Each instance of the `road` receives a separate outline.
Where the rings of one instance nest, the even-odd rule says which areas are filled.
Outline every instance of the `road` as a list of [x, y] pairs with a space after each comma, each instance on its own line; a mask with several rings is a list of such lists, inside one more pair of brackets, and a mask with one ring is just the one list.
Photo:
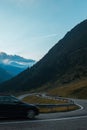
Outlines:
[[1, 120], [0, 123], [0, 130], [87, 130], [87, 100], [74, 100], [74, 102], [82, 106], [80, 110], [78, 110], [70, 112], [66, 112], [54, 113], [44, 114], [40, 114], [36, 119], [32, 120], [22, 120], [24, 119], [18, 120]]

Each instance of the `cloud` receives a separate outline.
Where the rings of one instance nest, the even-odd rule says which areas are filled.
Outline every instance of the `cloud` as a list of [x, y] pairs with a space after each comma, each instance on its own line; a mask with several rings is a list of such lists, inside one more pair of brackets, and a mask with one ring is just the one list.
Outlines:
[[58, 34], [51, 34], [49, 35], [41, 36], [41, 38], [46, 38], [58, 36]]
[[9, 59], [5, 59], [3, 60], [0, 61], [1, 62], [5, 64], [10, 64], [10, 63]]
[[50, 34], [46, 35], [34, 37], [32, 37], [30, 38], [37, 39], [44, 39], [54, 37], [58, 36], [58, 34]]

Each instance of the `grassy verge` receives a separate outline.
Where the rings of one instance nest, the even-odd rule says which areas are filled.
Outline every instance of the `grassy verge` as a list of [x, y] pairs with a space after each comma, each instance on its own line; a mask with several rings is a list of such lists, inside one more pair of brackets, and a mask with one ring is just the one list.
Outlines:
[[58, 96], [59, 95], [65, 97], [77, 98], [82, 99], [87, 99], [87, 78], [85, 79], [79, 80], [75, 82], [63, 85], [62, 85], [59, 87], [57, 87], [48, 91], [49, 94], [52, 95]]
[[73, 106], [68, 106], [58, 107], [48, 108], [42, 107], [44, 108], [38, 108], [40, 109], [40, 113], [47, 113], [60, 112], [64, 112], [71, 111], [79, 109], [79, 107], [75, 105], [71, 105]]
[[[34, 95], [30, 96], [28, 96], [23, 99], [23, 101], [28, 103], [35, 104], [63, 104], [68, 102], [65, 100], [57, 100], [49, 99], [38, 97]], [[51, 107], [46, 108], [48, 107], [39, 107], [40, 111], [40, 113], [44, 113], [57, 112], [61, 112], [70, 111], [78, 109], [78, 106], [77, 106], [73, 104], [71, 105], [73, 106], [65, 106], [59, 107], [61, 106], [56, 106], [49, 108]]]
[[23, 97], [23, 101], [28, 103], [35, 104], [60, 104], [67, 103], [67, 100], [57, 100], [44, 98], [33, 95], [32, 96], [28, 96], [24, 98]]

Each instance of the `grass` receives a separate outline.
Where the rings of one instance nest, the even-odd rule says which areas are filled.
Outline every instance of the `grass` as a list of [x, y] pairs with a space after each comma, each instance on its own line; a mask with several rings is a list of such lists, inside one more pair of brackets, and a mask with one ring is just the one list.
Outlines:
[[73, 104], [72, 106], [68, 106], [58, 107], [48, 108], [42, 107], [44, 108], [38, 108], [40, 109], [40, 113], [47, 113], [60, 112], [65, 112], [74, 110], [79, 109], [79, 107]]
[[[23, 101], [28, 103], [35, 104], [63, 104], [68, 102], [65, 100], [57, 100], [49, 99], [38, 97], [34, 95], [30, 96], [28, 96], [23, 99]], [[40, 113], [44, 113], [57, 112], [62, 112], [74, 110], [78, 109], [78, 106], [77, 106], [73, 104], [71, 105], [73, 106], [67, 106], [59, 107], [61, 106], [56, 106], [49, 108], [51, 107], [46, 108], [48, 107], [41, 107], [43, 106], [39, 107], [40, 111]]]
[[80, 80], [79, 80], [75, 82], [68, 84], [61, 85], [59, 88], [59, 86], [53, 89], [49, 90], [48, 91], [49, 94], [52, 95], [58, 96], [59, 95], [65, 97], [79, 98], [82, 99], [87, 99], [87, 79], [82, 79]]
[[60, 104], [67, 103], [67, 100], [57, 100], [44, 98], [33, 95], [29, 96], [25, 96], [27, 97], [23, 98], [23, 101], [28, 103], [35, 104]]

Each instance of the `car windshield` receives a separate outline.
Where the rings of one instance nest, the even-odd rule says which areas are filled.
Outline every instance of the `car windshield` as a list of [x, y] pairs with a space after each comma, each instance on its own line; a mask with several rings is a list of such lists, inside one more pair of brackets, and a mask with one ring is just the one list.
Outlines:
[[0, 96], [0, 103], [12, 103], [19, 102], [21, 101], [16, 98], [17, 97], [11, 96]]
[[11, 96], [11, 100], [16, 102], [20, 102], [20, 100], [13, 96]]

